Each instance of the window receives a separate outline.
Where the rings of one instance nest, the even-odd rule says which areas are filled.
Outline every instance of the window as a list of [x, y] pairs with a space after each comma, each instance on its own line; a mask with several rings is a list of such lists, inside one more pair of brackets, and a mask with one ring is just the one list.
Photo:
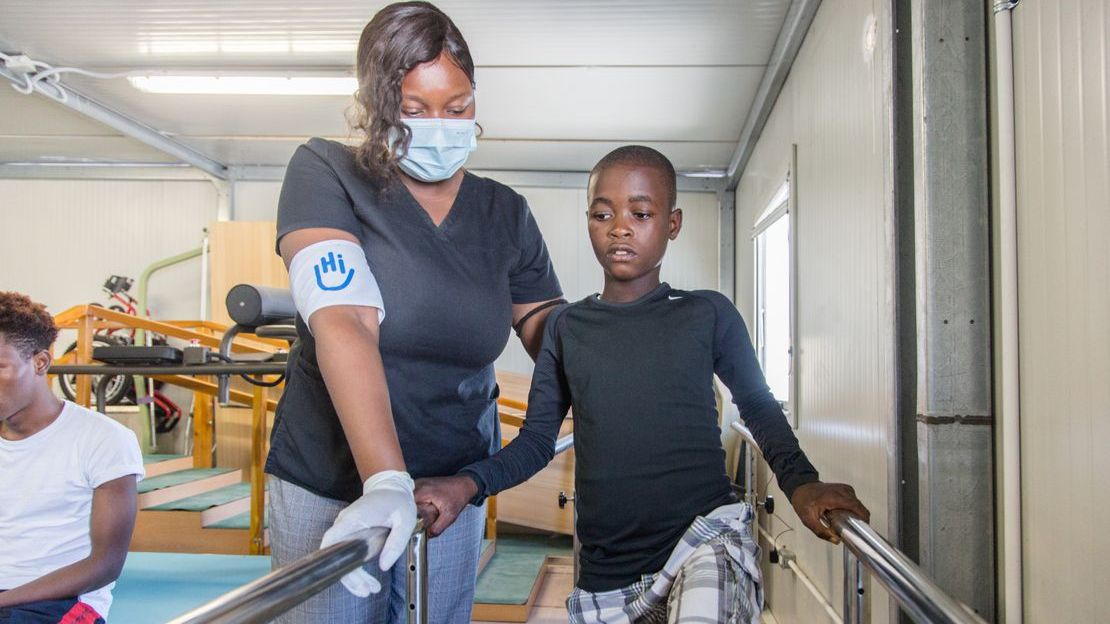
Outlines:
[[755, 254], [756, 286], [756, 351], [770, 390], [778, 400], [792, 425], [797, 427], [794, 379], [794, 261], [791, 210], [791, 187], [789, 177], [775, 193], [757, 222], [753, 233]]

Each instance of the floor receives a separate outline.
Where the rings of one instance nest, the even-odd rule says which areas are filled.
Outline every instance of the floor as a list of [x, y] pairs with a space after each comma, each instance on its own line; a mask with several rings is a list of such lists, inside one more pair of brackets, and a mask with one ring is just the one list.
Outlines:
[[[115, 600], [111, 614], [111, 624], [146, 624], [165, 621], [268, 572], [269, 557], [148, 553], [131, 553], [123, 574], [114, 591]], [[546, 575], [527, 624], [564, 624], [568, 621], [564, 603], [573, 586], [573, 567], [567, 557], [559, 557], [548, 561]], [[778, 624], [769, 611], [764, 613], [764, 624]], [[219, 574], [213, 574], [213, 561], [218, 561]], [[485, 624], [509, 624], [496, 622]]]

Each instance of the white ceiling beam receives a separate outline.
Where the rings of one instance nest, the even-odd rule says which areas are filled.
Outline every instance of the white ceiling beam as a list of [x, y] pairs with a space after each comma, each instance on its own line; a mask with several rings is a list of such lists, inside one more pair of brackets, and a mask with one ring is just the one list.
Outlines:
[[[24, 162], [8, 163], [0, 162], [0, 179], [105, 179], [128, 180], [209, 180], [208, 175], [186, 164], [172, 163], [118, 162], [113, 163], [61, 162]], [[589, 172], [530, 171], [475, 169], [475, 174], [491, 178], [515, 188], [539, 187], [546, 188], [568, 188], [585, 189]], [[275, 165], [250, 165], [246, 166], [228, 166], [226, 180], [236, 182], [279, 182], [283, 180], [286, 167]], [[694, 177], [680, 175], [676, 179], [679, 192], [698, 192], [717, 193], [722, 191], [726, 180], [721, 177]]]
[[[39, 81], [36, 91], [53, 100], [75, 111], [169, 155], [200, 170], [217, 179], [227, 179], [227, 166], [169, 137], [157, 130], [103, 105], [64, 85]], [[19, 86], [25, 85], [22, 75], [17, 75], [6, 67], [0, 67], [0, 76]]]
[[735, 190], [770, 115], [822, 0], [793, 0], [789, 9], [741, 133], [739, 142], [727, 170], [727, 190]]
[[155, 180], [212, 181], [211, 176], [185, 163], [150, 163], [138, 162], [116, 163], [62, 162], [0, 162], [0, 179], [55, 179], [72, 180], [85, 179], [108, 180]]

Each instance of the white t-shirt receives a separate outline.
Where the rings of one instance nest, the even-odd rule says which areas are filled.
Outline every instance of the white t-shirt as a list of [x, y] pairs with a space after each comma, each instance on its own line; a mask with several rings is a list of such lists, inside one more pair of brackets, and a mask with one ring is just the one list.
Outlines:
[[[16, 441], [0, 439], [0, 589], [10, 589], [32, 581], [60, 568], [86, 558], [91, 552], [90, 524], [93, 490], [106, 482], [128, 475], [144, 476], [142, 457], [134, 433], [110, 418], [67, 401], [57, 419], [44, 429], [25, 439]], [[112, 584], [82, 595], [78, 598], [106, 619], [112, 600]]]

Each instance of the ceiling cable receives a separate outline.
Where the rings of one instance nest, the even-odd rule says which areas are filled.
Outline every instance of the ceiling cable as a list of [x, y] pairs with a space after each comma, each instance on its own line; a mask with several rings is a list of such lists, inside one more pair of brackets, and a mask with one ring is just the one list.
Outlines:
[[[13, 56], [0, 52], [0, 58], [8, 69], [22, 79], [22, 84], [13, 81], [11, 86], [17, 91], [24, 94], [29, 94], [38, 91], [52, 98], [65, 102], [68, 98], [66, 91], [60, 87], [61, 75], [65, 73], [74, 73], [96, 78], [117, 78], [127, 76], [126, 72], [112, 74], [95, 72], [73, 67], [54, 67], [47, 63], [32, 59], [25, 55]], [[54, 87], [53, 92], [49, 92], [43, 88], [44, 84]]]

